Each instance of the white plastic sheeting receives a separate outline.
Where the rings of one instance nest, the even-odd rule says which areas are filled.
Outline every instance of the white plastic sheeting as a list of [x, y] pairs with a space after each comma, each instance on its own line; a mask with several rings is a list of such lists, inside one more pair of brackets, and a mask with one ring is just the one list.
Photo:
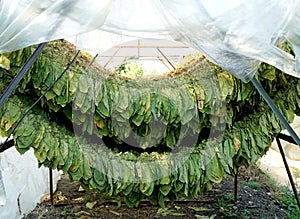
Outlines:
[[3, 171], [0, 165], [0, 206], [4, 206], [6, 203], [6, 193], [3, 181], [4, 181], [2, 174]]
[[[49, 194], [49, 169], [42, 167], [38, 169], [38, 164], [32, 149], [21, 156], [14, 148], [11, 148], [0, 154], [0, 168], [2, 177], [0, 177], [0, 187], [2, 183], [2, 188], [0, 188], [0, 196], [5, 190], [5, 196], [0, 197], [0, 218], [6, 219], [4, 218], [15, 219], [22, 218], [23, 214], [29, 213], [40, 201], [44, 194]], [[54, 184], [54, 188], [56, 188], [56, 183], [60, 177], [60, 172], [54, 170], [53, 174]]]
[[[184, 1], [174, 0], [55, 0], [0, 0], [0, 53], [16, 50], [30, 45], [61, 38], [65, 38], [97, 29], [117, 33], [115, 34], [147, 38], [173, 39], [181, 42], [200, 51], [210, 60], [246, 82], [252, 77], [258, 66], [262, 61], [270, 64], [293, 76], [300, 77], [300, 0], [188, 0]], [[286, 53], [275, 46], [284, 40], [288, 40], [293, 46], [296, 57]]]

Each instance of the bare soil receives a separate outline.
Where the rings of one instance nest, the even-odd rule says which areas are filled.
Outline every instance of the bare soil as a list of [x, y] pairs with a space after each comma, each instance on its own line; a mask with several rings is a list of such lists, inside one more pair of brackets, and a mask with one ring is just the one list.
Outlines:
[[143, 201], [137, 208], [128, 208], [121, 199], [113, 199], [101, 196], [98, 192], [92, 190], [86, 191], [79, 190], [80, 187], [78, 183], [70, 181], [67, 175], [63, 175], [61, 180], [59, 181], [57, 190], [54, 195], [54, 206], [52, 206], [48, 197], [41, 203], [29, 214], [22, 219], [39, 219], [46, 218], [48, 219], [65, 218], [69, 219], [74, 218], [84, 219], [91, 218], [103, 219], [112, 218], [125, 218], [127, 219], [140, 218], [146, 219], [151, 218], [199, 218], [203, 219], [232, 218], [249, 218], [253, 219], [258, 218], [260, 219], [265, 218], [271, 219], [280, 218], [285, 218], [284, 210], [279, 201], [274, 198], [277, 192], [263, 173], [255, 167], [251, 167], [247, 170], [243, 169], [239, 172], [238, 191], [238, 201], [236, 205], [234, 203], [234, 182], [233, 178], [229, 176], [218, 185], [215, 185], [212, 190], [193, 199], [187, 200], [181, 199], [172, 203], [167, 201], [166, 205], [166, 209], [151, 205], [147, 200]]

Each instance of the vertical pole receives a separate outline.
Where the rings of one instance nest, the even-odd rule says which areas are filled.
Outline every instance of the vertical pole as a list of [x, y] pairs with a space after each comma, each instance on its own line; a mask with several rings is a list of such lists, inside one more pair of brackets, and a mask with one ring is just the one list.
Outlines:
[[53, 207], [54, 203], [53, 190], [53, 172], [51, 168], [49, 168], [49, 183], [50, 187], [49, 185], [50, 189], [50, 198], [51, 204]]
[[234, 205], [236, 206], [237, 205], [238, 193], [238, 188], [237, 190], [238, 184], [238, 169], [237, 172], [234, 177]]
[[281, 143], [278, 137], [276, 137], [276, 141], [282, 157], [289, 180], [292, 187], [292, 189], [294, 193], [295, 199], [296, 199], [299, 210], [300, 210], [300, 202], [297, 190], [293, 180], [293, 177], [291, 173], [286, 159], [285, 156]]

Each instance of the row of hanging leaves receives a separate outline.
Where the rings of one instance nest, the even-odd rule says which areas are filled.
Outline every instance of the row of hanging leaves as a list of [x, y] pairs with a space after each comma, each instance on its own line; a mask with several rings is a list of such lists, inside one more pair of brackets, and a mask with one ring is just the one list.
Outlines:
[[[282, 127], [274, 114], [268, 108], [250, 84], [245, 84], [202, 58], [197, 57], [175, 71], [159, 78], [134, 80], [109, 74], [99, 66], [84, 71], [89, 60], [82, 55], [74, 67], [60, 80], [43, 100], [41, 106], [37, 107], [26, 117], [14, 134], [15, 146], [20, 153], [25, 153], [30, 147], [34, 148], [36, 156], [40, 164], [56, 169], [60, 169], [69, 174], [72, 180], [79, 181], [86, 188], [96, 188], [100, 193], [104, 192], [112, 196], [122, 196], [129, 207], [137, 206], [142, 199], [147, 198], [154, 204], [164, 205], [165, 198], [173, 200], [182, 195], [188, 198], [211, 188], [214, 183], [219, 183], [228, 174], [234, 174], [240, 165], [247, 165], [254, 162], [266, 152], [274, 137], [281, 131]], [[49, 45], [24, 79], [18, 89], [0, 110], [2, 136], [6, 135], [36, 97], [40, 95], [58, 76], [66, 65], [74, 48], [62, 41], [58, 41]], [[290, 123], [295, 113], [299, 112], [300, 99], [297, 94], [300, 90], [299, 81], [282, 73], [267, 65], [261, 65], [259, 79]], [[122, 149], [124, 143], [119, 139], [126, 139], [130, 135], [119, 130], [127, 130], [128, 120], [131, 127], [141, 136], [147, 136], [150, 124], [159, 113], [163, 116], [166, 129], [161, 141], [155, 145], [155, 150], [145, 151], [149, 146], [137, 139], [137, 145], [144, 150], [138, 152], [133, 148]], [[7, 87], [8, 75], [14, 75], [31, 53], [32, 47], [21, 51], [5, 54], [10, 61], [10, 70], [0, 70], [1, 87]], [[181, 140], [186, 136], [190, 137], [200, 133], [205, 128], [209, 129], [214, 125], [216, 133], [225, 129], [223, 135], [218, 135], [214, 138], [200, 138], [185, 158], [182, 147], [177, 153], [172, 151]], [[100, 139], [105, 136], [113, 140], [113, 148], [109, 147]], [[72, 113], [74, 118], [73, 123], [76, 128], [81, 127], [80, 132], [75, 135], [72, 128]], [[83, 137], [88, 135], [96, 139], [97, 143]], [[112, 124], [116, 120], [118, 125], [123, 128], [118, 129]], [[135, 94], [135, 99], [129, 94]], [[176, 82], [176, 89], [172, 86]], [[215, 97], [221, 97], [217, 101]], [[149, 87], [150, 81], [153, 86]]]

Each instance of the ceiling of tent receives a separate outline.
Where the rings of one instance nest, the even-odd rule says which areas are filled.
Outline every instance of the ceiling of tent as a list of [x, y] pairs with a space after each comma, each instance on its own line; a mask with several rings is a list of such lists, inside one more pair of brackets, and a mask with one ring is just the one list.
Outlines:
[[[293, 76], [300, 77], [300, 0], [294, 0], [212, 0], [189, 0], [185, 1], [175, 0], [83, 0], [0, 0], [0, 53], [16, 50], [27, 46], [57, 39], [66, 38], [91, 31], [98, 30], [134, 37], [170, 40], [175, 40], [198, 50], [210, 60], [242, 80], [247, 81], [253, 76], [261, 62], [266, 62]], [[293, 47], [295, 57], [279, 49], [277, 45], [287, 39]]]
[[124, 62], [132, 60], [137, 60], [141, 62], [145, 62], [149, 61], [153, 64], [155, 63], [163, 67], [164, 66], [166, 70], [173, 70], [187, 55], [198, 52], [180, 43], [173, 41], [162, 40], [144, 39], [135, 39], [112, 47], [112, 48], [98, 54], [96, 61], [104, 67], [110, 69], [112, 69]]
[[76, 45], [78, 49], [89, 52], [89, 53], [98, 58], [94, 59], [102, 66], [112, 70], [124, 62], [136, 61], [142, 63], [145, 68], [150, 68], [154, 69], [158, 72], [166, 72], [174, 69], [188, 55], [197, 53], [197, 50], [189, 47], [179, 42], [173, 40], [153, 39], [149, 39], [130, 37], [123, 36], [98, 30], [96, 30], [68, 39], [68, 41]]
[[124, 62], [132, 60], [137, 60], [141, 62], [145, 62], [149, 61], [153, 63], [160, 64], [160, 66], [165, 66], [166, 70], [171, 70], [175, 68], [177, 64], [178, 64], [188, 55], [197, 51], [181, 44], [170, 41], [161, 40], [141, 39], [136, 40], [130, 41], [114, 47], [102, 53], [97, 57], [96, 61], [104, 67], [110, 69], [112, 69]]

